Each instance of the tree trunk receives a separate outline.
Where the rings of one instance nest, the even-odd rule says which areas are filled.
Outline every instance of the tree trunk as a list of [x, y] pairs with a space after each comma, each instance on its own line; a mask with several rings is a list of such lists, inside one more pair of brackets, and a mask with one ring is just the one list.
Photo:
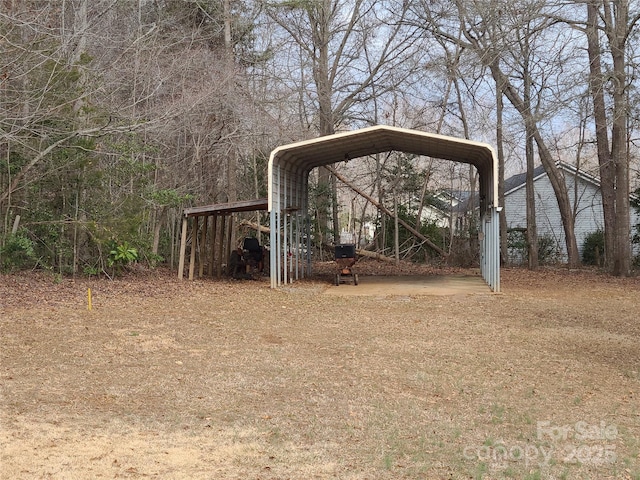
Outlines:
[[501, 264], [505, 264], [509, 262], [508, 255], [508, 247], [506, 211], [504, 207], [505, 203], [505, 190], [504, 186], [505, 174], [505, 161], [503, 139], [503, 109], [504, 111], [503, 94], [496, 82], [496, 143], [498, 162], [498, 199], [499, 205], [503, 207], [499, 213], [500, 233], [500, 258]]
[[[605, 232], [605, 263], [614, 275], [629, 275], [631, 266], [629, 183], [628, 132], [627, 128], [628, 102], [626, 89], [627, 85], [625, 49], [627, 34], [627, 25], [629, 13], [628, 1], [608, 2], [589, 1], [587, 5], [587, 19], [586, 32], [590, 67], [589, 84], [593, 105], [597, 148], [600, 171]], [[603, 29], [607, 36], [613, 63], [613, 73], [609, 75], [612, 79], [611, 140], [609, 145], [607, 128], [608, 122], [605, 100], [605, 79], [603, 75], [601, 58], [600, 29], [599, 20], [603, 20]]]
[[[615, 15], [607, 16], [609, 28], [607, 29], [613, 62], [613, 109], [611, 149], [613, 161], [615, 165], [616, 183], [616, 191], [615, 245], [615, 255], [612, 274], [620, 276], [628, 276], [631, 270], [630, 211], [629, 162], [627, 137], [628, 133], [627, 126], [628, 105], [626, 89], [627, 85], [625, 52], [626, 30], [628, 18], [628, 2], [624, 1], [614, 2]], [[608, 4], [605, 8], [608, 13]]]
[[397, 195], [394, 188], [393, 194], [394, 204], [394, 256], [396, 264], [398, 265], [400, 260], [399, 253], [399, 233], [398, 210], [398, 206]]
[[[319, 115], [319, 127], [321, 136], [334, 134], [334, 122], [331, 96], [332, 92], [332, 83], [330, 77], [329, 57], [330, 15], [330, 1], [323, 0], [318, 3], [315, 17], [310, 15], [310, 21], [312, 25], [313, 43], [317, 51], [317, 55], [314, 59], [313, 74], [314, 82], [317, 88]], [[325, 241], [325, 236], [330, 231], [329, 210], [331, 206], [334, 228], [334, 244], [339, 232], [337, 232], [338, 222], [336, 211], [333, 207], [334, 187], [329, 170], [320, 166], [318, 173], [318, 223], [321, 231], [320, 242]]]
[[534, 270], [538, 268], [539, 264], [538, 251], [537, 230], [535, 200], [534, 179], [534, 151], [533, 139], [531, 135], [530, 128], [527, 128], [526, 149], [526, 161], [527, 165], [526, 176], [526, 220], [527, 228], [526, 235], [528, 259], [528, 265], [529, 269]]
[[572, 268], [578, 268], [581, 263], [575, 233], [575, 224], [567, 187], [563, 177], [549, 151], [537, 127], [534, 128], [534, 136], [540, 157], [542, 163], [554, 190], [560, 213], [565, 235], [565, 243], [567, 251], [568, 262], [568, 266]]
[[160, 239], [161, 228], [164, 221], [166, 217], [167, 211], [167, 206], [162, 206], [156, 216], [156, 221], [154, 226], [153, 235], [152, 253], [155, 255], [158, 255]]
[[360, 249], [356, 249], [356, 254], [359, 256], [370, 258], [390, 263], [395, 263], [396, 261], [395, 257], [390, 257], [374, 252], [366, 250]]
[[525, 152], [527, 169], [526, 170], [526, 219], [527, 229], [526, 234], [528, 258], [528, 265], [529, 269], [534, 270], [538, 268], [539, 264], [535, 200], [534, 179], [534, 171], [535, 167], [534, 156], [534, 144], [533, 137], [534, 121], [531, 102], [531, 89], [532, 83], [529, 71], [529, 64], [530, 60], [529, 47], [525, 45], [523, 53], [523, 74], [524, 80], [523, 95], [524, 107], [529, 114], [524, 118], [525, 126]]
[[[385, 194], [382, 182], [382, 165], [380, 159], [380, 154], [376, 154], [376, 180], [378, 196], [378, 205], [384, 205], [384, 198]], [[380, 216], [380, 226], [381, 234], [377, 234], [376, 237], [377, 249], [383, 252], [386, 248], [386, 223], [387, 219], [385, 214], [379, 208]]]
[[605, 249], [604, 254], [605, 266], [608, 270], [613, 268], [615, 253], [615, 219], [616, 215], [615, 202], [615, 179], [616, 171], [609, 149], [609, 144], [606, 107], [605, 102], [605, 88], [601, 62], [601, 49], [597, 25], [598, 19], [598, 13], [596, 5], [591, 2], [587, 2], [587, 22], [586, 31], [589, 62], [589, 88], [592, 99], [597, 151], [599, 166], [604, 222], [604, 233]]

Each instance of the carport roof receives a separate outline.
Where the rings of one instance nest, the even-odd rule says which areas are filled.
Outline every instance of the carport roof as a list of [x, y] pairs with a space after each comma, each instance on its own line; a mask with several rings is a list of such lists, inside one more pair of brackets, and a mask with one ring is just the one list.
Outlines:
[[[481, 177], [490, 178], [497, 182], [497, 168], [493, 148], [488, 144], [409, 129], [379, 125], [348, 132], [344, 132], [281, 146], [271, 152], [270, 166], [277, 165], [286, 170], [299, 174], [305, 174], [317, 167], [327, 165], [368, 155], [390, 151], [399, 151], [471, 164], [476, 167]], [[490, 197], [493, 201], [493, 205], [497, 205], [497, 187], [494, 183]]]

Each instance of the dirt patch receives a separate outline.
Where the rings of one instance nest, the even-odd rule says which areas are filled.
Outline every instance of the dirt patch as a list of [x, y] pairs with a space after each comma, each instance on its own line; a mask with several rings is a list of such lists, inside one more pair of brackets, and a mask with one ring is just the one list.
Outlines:
[[[0, 470], [2, 478], [111, 478], [236, 479], [335, 478], [351, 479], [444, 478], [640, 478], [640, 314], [638, 278], [616, 279], [586, 271], [556, 270], [535, 272], [503, 270], [501, 295], [382, 295], [351, 297], [320, 295], [332, 286], [325, 279], [305, 281], [277, 290], [268, 289], [268, 281], [178, 281], [168, 272], [154, 272], [116, 280], [61, 280], [46, 275], [0, 276]], [[87, 288], [93, 292], [93, 311], [87, 311]]]

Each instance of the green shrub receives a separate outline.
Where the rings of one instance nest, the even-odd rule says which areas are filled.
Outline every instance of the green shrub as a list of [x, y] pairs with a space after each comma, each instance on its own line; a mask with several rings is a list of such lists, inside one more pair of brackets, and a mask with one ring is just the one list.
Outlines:
[[585, 265], [595, 265], [601, 267], [604, 263], [604, 233], [602, 230], [598, 230], [587, 235], [583, 243], [582, 260]]
[[3, 271], [11, 271], [15, 269], [20, 269], [32, 267], [37, 263], [37, 258], [32, 240], [20, 232], [8, 236], [5, 242], [4, 247], [0, 248], [0, 264]]
[[[526, 236], [526, 229], [509, 229], [507, 235], [507, 242], [510, 262], [516, 264], [525, 264], [528, 260], [528, 248]], [[546, 265], [558, 263], [560, 255], [556, 242], [553, 237], [546, 235], [538, 236], [538, 261], [540, 265]]]
[[545, 235], [547, 236], [538, 236], [538, 257], [540, 265], [547, 265], [557, 263], [559, 259], [559, 252], [555, 241], [552, 236]]
[[509, 262], [517, 265], [526, 263], [528, 256], [526, 237], [526, 231], [523, 229], [509, 229], [507, 232], [507, 245]]
[[111, 240], [109, 247], [109, 252], [107, 256], [107, 265], [112, 268], [114, 273], [119, 272], [123, 267], [128, 265], [133, 262], [137, 261], [138, 257], [138, 253], [137, 249], [129, 245], [129, 243], [125, 241], [120, 243]]

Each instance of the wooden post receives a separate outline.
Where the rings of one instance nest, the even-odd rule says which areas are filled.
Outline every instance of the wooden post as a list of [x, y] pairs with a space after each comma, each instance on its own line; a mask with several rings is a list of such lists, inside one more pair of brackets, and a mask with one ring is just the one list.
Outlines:
[[179, 260], [178, 275], [178, 279], [181, 280], [183, 279], [186, 248], [187, 233], [188, 219], [186, 216], [183, 216], [182, 225], [181, 239]]
[[203, 223], [201, 237], [201, 241], [199, 247], [199, 253], [198, 257], [199, 263], [198, 277], [202, 278], [204, 271], [204, 265], [206, 261], [206, 250], [207, 243], [206, 245], [207, 230], [208, 216], [203, 216]]
[[218, 258], [217, 269], [217, 277], [220, 278], [222, 274], [222, 267], [224, 251], [225, 236], [225, 232], [226, 216], [222, 215], [220, 219], [220, 237], [219, 248], [218, 252], [219, 252]]
[[17, 233], [19, 226], [21, 217], [20, 215], [16, 215], [11, 232], [12, 235], [14, 235]]
[[227, 239], [226, 252], [225, 250], [226, 255], [224, 258], [224, 262], [227, 266], [227, 270], [226, 271], [228, 275], [228, 265], [232, 249], [236, 246], [232, 244], [235, 238], [234, 231], [234, 221], [233, 214], [229, 214], [228, 230]]
[[211, 233], [211, 238], [210, 242], [211, 244], [210, 261], [208, 271], [208, 276], [213, 277], [214, 270], [215, 252], [216, 241], [217, 233], [217, 220], [218, 216], [213, 214]]
[[192, 239], [191, 244], [190, 258], [189, 271], [189, 280], [194, 280], [195, 260], [197, 243], [198, 225], [198, 216], [194, 216], [193, 227], [191, 238]]

